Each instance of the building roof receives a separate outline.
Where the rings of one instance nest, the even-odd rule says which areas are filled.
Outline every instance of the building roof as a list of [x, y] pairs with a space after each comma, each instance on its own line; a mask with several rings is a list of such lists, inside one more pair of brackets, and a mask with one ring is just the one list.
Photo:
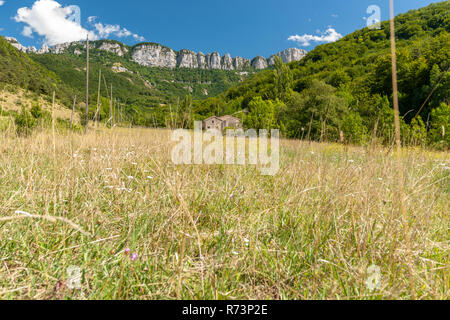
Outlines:
[[213, 116], [204, 120], [205, 121], [211, 120], [212, 119], [216, 119], [220, 121], [235, 120], [241, 121], [239, 120], [241, 119], [232, 116], [230, 115], [224, 115], [226, 116], [216, 117], [218, 116]]

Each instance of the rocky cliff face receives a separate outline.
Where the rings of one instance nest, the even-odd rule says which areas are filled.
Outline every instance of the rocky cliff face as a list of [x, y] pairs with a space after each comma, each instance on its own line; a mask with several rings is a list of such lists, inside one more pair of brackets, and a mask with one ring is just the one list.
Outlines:
[[129, 51], [129, 49], [117, 43], [114, 43], [104, 42], [97, 48], [100, 50], [102, 50], [110, 52], [122, 57], [128, 53]]
[[150, 67], [175, 68], [177, 65], [177, 57], [176, 53], [172, 49], [164, 47], [158, 44], [142, 44], [135, 47], [132, 52], [132, 60], [142, 65]]
[[[183, 68], [221, 70], [245, 70], [250, 68], [261, 70], [275, 64], [275, 56], [279, 56], [285, 63], [302, 60], [308, 53], [304, 50], [293, 48], [287, 49], [272, 56], [269, 59], [259, 56], [250, 61], [250, 60], [240, 57], [232, 58], [230, 54], [226, 54], [222, 56], [217, 52], [210, 53], [206, 55], [201, 52], [197, 53], [189, 50], [184, 49], [177, 52], [171, 49], [156, 43], [145, 43], [139, 44], [131, 48], [123, 44], [109, 41], [92, 41], [89, 48], [110, 52], [121, 57], [129, 56], [133, 61], [141, 65], [150, 67], [173, 68]], [[59, 44], [52, 47], [45, 45], [39, 50], [33, 47], [24, 47], [14, 38], [9, 37], [5, 40], [22, 52], [40, 54], [50, 53], [55, 54], [72, 53], [77, 55], [81, 55], [80, 45], [85, 50], [86, 45], [84, 41]]]
[[270, 57], [268, 62], [270, 66], [275, 64], [275, 56], [279, 56], [283, 61], [284, 63], [288, 63], [301, 60], [302, 59], [307, 55], [307, 51], [301, 49], [293, 48], [289, 48]]
[[264, 69], [268, 67], [268, 64], [266, 59], [260, 56], [258, 56], [252, 60], [251, 65], [252, 67], [258, 70]]

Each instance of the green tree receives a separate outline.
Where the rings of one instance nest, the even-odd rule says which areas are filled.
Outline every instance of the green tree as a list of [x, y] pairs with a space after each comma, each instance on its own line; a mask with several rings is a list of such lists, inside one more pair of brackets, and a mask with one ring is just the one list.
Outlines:
[[274, 89], [274, 94], [276, 98], [282, 101], [286, 101], [287, 97], [290, 95], [293, 84], [293, 75], [290, 69], [283, 61], [279, 56], [275, 56], [275, 61], [274, 80], [275, 84]]
[[362, 117], [358, 113], [354, 112], [350, 112], [349, 114], [345, 116], [342, 122], [342, 132], [344, 133], [344, 137], [345, 141], [350, 142], [356, 144], [364, 144], [367, 142], [369, 137], [368, 133], [368, 129], [364, 126]]
[[245, 118], [244, 124], [247, 128], [258, 129], [273, 129], [277, 127], [276, 120], [275, 116], [278, 109], [283, 107], [283, 105], [280, 101], [264, 100], [260, 97], [255, 97], [249, 104], [249, 114]]

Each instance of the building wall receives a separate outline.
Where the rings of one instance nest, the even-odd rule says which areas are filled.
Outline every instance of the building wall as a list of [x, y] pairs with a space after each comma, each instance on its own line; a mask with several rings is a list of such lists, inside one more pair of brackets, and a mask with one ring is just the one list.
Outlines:
[[212, 117], [203, 121], [203, 129], [206, 130], [212, 129], [223, 130], [228, 127], [231, 128], [235, 128], [237, 129], [242, 128], [242, 124], [238, 118], [230, 117], [219, 118], [217, 117]]
[[223, 121], [217, 118], [213, 117], [214, 118], [210, 118], [204, 121], [203, 122], [203, 129], [206, 130], [212, 129], [223, 130]]

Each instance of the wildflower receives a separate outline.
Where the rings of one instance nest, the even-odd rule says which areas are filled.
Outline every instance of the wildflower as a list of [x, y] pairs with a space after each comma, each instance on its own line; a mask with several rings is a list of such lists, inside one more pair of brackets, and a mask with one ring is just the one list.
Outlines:
[[349, 163], [354, 163], [356, 161], [353, 160], [349, 160]]
[[133, 253], [130, 257], [131, 261], [136, 261], [138, 258], [139, 257], [137, 253]]
[[128, 248], [127, 247], [124, 251], [124, 252], [126, 255], [130, 254], [131, 250]]
[[134, 180], [134, 177], [132, 176], [128, 176], [129, 181], [130, 180]]

